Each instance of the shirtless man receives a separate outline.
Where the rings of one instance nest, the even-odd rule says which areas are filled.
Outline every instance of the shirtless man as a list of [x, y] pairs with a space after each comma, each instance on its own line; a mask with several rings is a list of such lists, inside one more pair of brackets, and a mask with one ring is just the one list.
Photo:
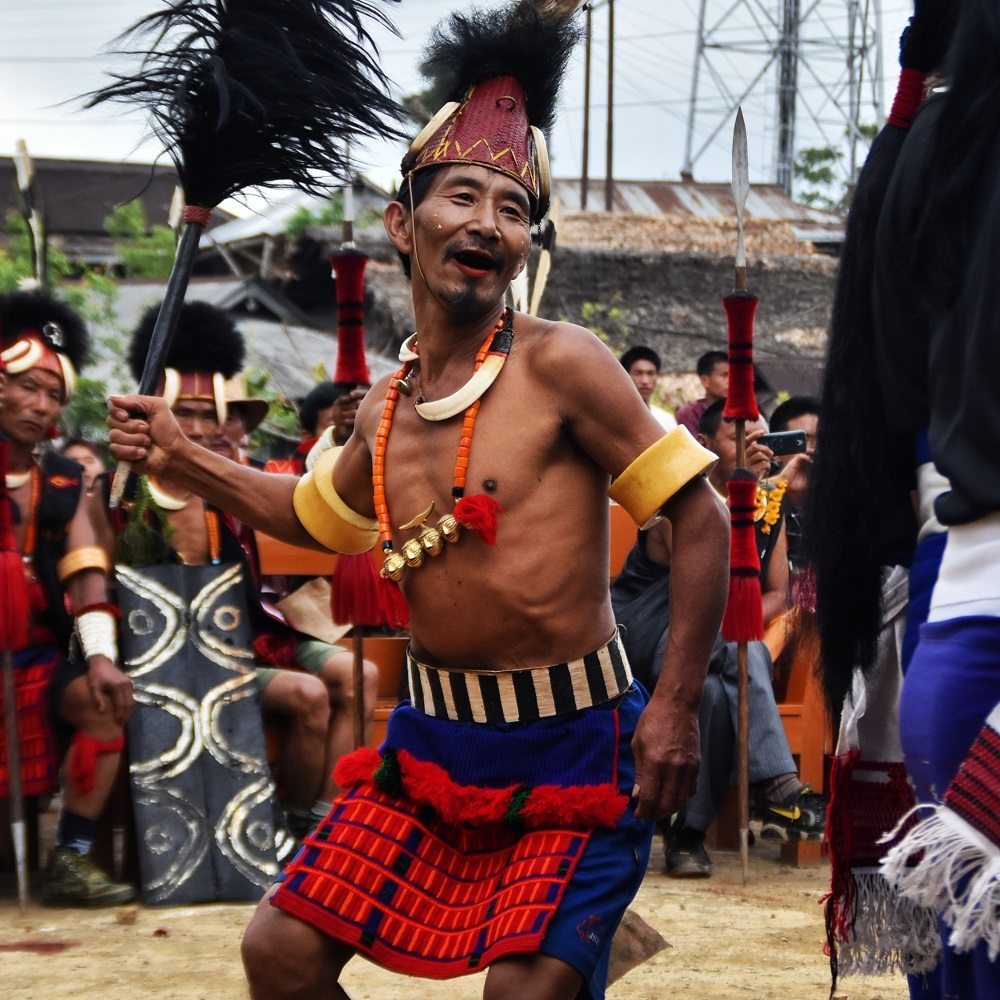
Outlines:
[[[645, 871], [655, 819], [679, 810], [695, 787], [698, 753], [697, 713], [707, 661], [722, 615], [727, 583], [727, 518], [723, 505], [702, 475], [714, 460], [681, 429], [665, 438], [621, 367], [596, 336], [576, 326], [516, 314], [508, 321], [503, 298], [530, 252], [530, 226], [545, 208], [535, 170], [512, 172], [502, 157], [420, 159], [421, 151], [442, 150], [432, 139], [411, 154], [417, 161], [398, 198], [385, 209], [385, 230], [410, 264], [419, 356], [406, 375], [380, 379], [359, 409], [355, 432], [332, 463], [325, 455], [303, 480], [226, 467], [215, 455], [191, 446], [160, 400], [136, 396], [113, 397], [109, 423], [115, 456], [164, 474], [252, 524], [294, 543], [372, 546], [377, 529], [396, 554], [432, 501], [436, 516], [455, 510], [461, 481], [482, 509], [491, 497], [501, 505], [495, 548], [466, 528], [403, 570], [400, 583], [410, 609], [409, 702], [392, 716], [375, 775], [360, 760], [354, 782], [260, 906], [244, 937], [243, 955], [253, 997], [345, 997], [337, 981], [345, 962], [358, 950], [393, 969], [440, 978], [490, 966], [484, 994], [489, 999], [603, 997], [611, 935]], [[673, 523], [673, 626], [659, 684], [647, 703], [621, 656], [608, 594], [609, 488], [643, 524], [659, 511]], [[508, 101], [522, 118], [519, 161], [537, 166], [524, 114], [524, 90], [517, 78], [481, 80], [446, 125], [457, 148], [491, 125], [462, 114], [478, 101], [488, 117]], [[556, 855], [559, 872], [525, 872], [518, 886], [538, 907], [529, 918], [505, 889], [505, 873], [521, 871], [525, 844]], [[477, 349], [494, 344], [496, 351], [479, 370], [496, 376], [486, 388], [471, 378]], [[358, 848], [352, 852], [343, 837], [361, 807], [369, 819]], [[426, 403], [456, 415], [433, 420], [420, 411]], [[527, 40], [550, 45], [539, 24], [531, 24]], [[482, 872], [488, 858], [503, 857], [503, 868]]]

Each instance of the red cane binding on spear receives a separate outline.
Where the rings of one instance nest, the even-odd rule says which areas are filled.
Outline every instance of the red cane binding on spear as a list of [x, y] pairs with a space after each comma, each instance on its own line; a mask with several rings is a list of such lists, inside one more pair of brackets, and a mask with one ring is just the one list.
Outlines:
[[746, 262], [744, 246], [744, 212], [749, 189], [747, 138], [742, 110], [738, 109], [733, 136], [732, 159], [732, 187], [738, 224], [735, 263], [735, 291], [723, 299], [728, 321], [729, 381], [724, 418], [734, 420], [736, 428], [736, 469], [727, 484], [731, 521], [730, 586], [723, 626], [724, 639], [737, 643], [738, 694], [737, 733], [738, 760], [737, 765], [740, 850], [743, 881], [747, 882], [749, 837], [749, 715], [748, 642], [763, 638], [759, 556], [754, 535], [753, 512], [757, 482], [746, 466], [746, 420], [757, 420], [759, 413], [753, 387], [753, 319], [759, 299], [747, 291]]
[[[334, 621], [353, 625], [353, 682], [355, 695], [354, 744], [356, 749], [364, 745], [364, 641], [366, 628], [407, 627], [408, 613], [405, 601], [396, 584], [381, 577], [371, 552], [353, 555], [339, 555], [331, 586], [331, 611]], [[368, 257], [354, 246], [352, 191], [348, 182], [344, 195], [343, 241], [339, 250], [329, 258], [336, 284], [337, 312], [337, 356], [333, 383], [348, 388], [372, 384], [365, 353], [364, 318], [364, 274]]]

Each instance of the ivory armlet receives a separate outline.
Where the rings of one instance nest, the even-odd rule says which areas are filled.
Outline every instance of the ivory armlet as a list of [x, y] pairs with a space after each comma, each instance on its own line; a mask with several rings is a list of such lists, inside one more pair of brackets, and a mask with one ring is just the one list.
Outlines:
[[660, 510], [669, 499], [695, 478], [707, 472], [717, 462], [717, 456], [699, 444], [685, 427], [680, 426], [673, 429], [639, 455], [616, 479], [609, 490], [609, 496], [627, 511], [639, 527], [644, 530], [658, 519]]
[[368, 551], [374, 547], [378, 537], [377, 522], [356, 513], [339, 496], [333, 486], [332, 474], [340, 449], [332, 448], [322, 453], [314, 467], [299, 480], [293, 495], [293, 508], [298, 519], [309, 535], [329, 550], [345, 554], [358, 554]]

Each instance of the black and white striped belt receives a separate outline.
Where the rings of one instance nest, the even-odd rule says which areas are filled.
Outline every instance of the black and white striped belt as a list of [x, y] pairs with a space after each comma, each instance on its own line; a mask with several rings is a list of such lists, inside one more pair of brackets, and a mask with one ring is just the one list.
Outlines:
[[540, 667], [497, 672], [440, 668], [421, 663], [407, 650], [407, 671], [411, 704], [420, 711], [431, 716], [466, 722], [491, 723], [527, 721], [569, 713], [609, 701], [628, 690], [634, 679], [617, 631], [607, 645], [576, 660]]

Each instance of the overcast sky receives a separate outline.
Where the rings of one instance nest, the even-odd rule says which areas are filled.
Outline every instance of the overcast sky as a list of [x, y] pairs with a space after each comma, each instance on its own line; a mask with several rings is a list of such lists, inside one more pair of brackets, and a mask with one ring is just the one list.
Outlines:
[[[0, 155], [9, 155], [22, 137], [34, 156], [152, 161], [159, 147], [143, 140], [147, 128], [143, 118], [116, 110], [82, 111], [77, 96], [104, 84], [107, 72], [123, 63], [106, 52], [110, 40], [139, 16], [160, 6], [157, 0], [0, 0]], [[683, 164], [699, 0], [615, 0], [615, 175], [622, 178], [676, 179]], [[799, 109], [798, 145], [825, 145], [838, 139], [837, 115], [824, 95], [843, 77], [843, 56], [825, 44], [843, 30], [847, 0], [817, 0], [807, 6], [816, 10], [802, 36], [810, 51], [810, 71], [800, 71], [800, 84], [811, 110]], [[458, 5], [457, 0], [404, 0], [384, 5], [402, 37], [379, 35], [382, 63], [401, 95], [422, 88], [416, 65], [430, 28]], [[581, 165], [584, 78], [582, 45], [572, 64], [564, 87], [560, 120], [549, 142], [555, 175], [562, 177], [579, 176]], [[775, 72], [772, 66], [744, 105], [750, 139], [751, 179], [773, 180], [775, 160]], [[608, 12], [606, 0], [596, 0], [594, 16], [590, 176], [604, 177], [608, 47]], [[761, 37], [748, 18], [777, 18], [781, 0], [706, 0], [709, 24], [734, 7], [729, 38], [753, 41]], [[871, 0], [871, 6], [882, 9], [885, 91], [884, 102], [890, 101], [898, 69], [896, 58], [899, 34], [911, 7], [904, 0]], [[696, 179], [729, 180], [731, 126], [725, 126], [694, 166]], [[733, 93], [740, 93], [762, 65], [762, 58], [721, 53], [714, 57], [715, 73]], [[711, 73], [703, 73], [695, 142], [698, 149], [720, 123], [722, 102]], [[402, 154], [399, 148], [373, 148], [363, 151], [361, 168], [371, 168], [387, 184]]]

